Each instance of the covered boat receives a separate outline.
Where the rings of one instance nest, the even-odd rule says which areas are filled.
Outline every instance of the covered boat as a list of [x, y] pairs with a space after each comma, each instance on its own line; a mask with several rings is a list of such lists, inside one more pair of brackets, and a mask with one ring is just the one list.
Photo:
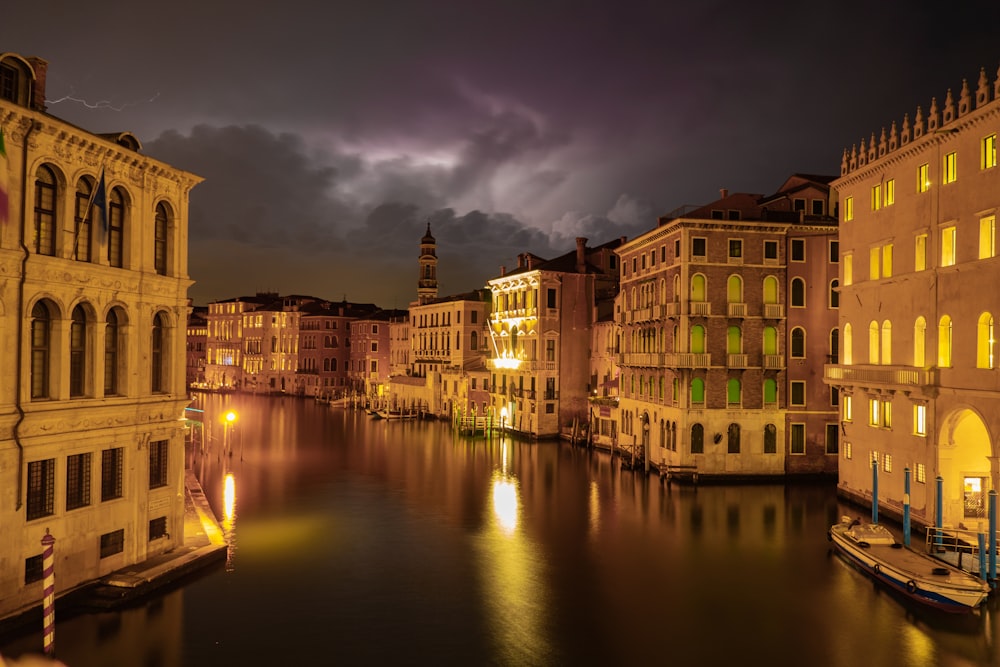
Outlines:
[[950, 565], [928, 554], [916, 551], [898, 542], [888, 529], [878, 523], [865, 523], [842, 516], [841, 522], [830, 528], [829, 537], [839, 552], [866, 574], [920, 603], [949, 612], [969, 612], [977, 609], [987, 598], [991, 590], [987, 583], [973, 575]]

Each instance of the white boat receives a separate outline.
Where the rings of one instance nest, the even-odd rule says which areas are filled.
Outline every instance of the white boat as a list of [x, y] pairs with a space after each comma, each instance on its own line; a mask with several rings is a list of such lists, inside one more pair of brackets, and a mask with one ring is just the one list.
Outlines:
[[898, 591], [909, 598], [928, 606], [949, 612], [970, 612], [976, 610], [987, 598], [991, 590], [987, 583], [975, 576], [931, 556], [914, 550], [898, 542], [888, 529], [877, 523], [862, 523], [843, 516], [841, 522], [831, 527], [828, 536], [840, 553], [866, 574]]

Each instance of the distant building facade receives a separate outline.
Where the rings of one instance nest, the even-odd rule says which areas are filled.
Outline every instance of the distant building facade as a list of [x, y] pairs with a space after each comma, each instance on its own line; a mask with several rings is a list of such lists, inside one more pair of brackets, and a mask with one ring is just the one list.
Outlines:
[[200, 386], [204, 384], [206, 376], [207, 344], [207, 307], [191, 307], [187, 321], [186, 344], [186, 382], [189, 387], [196, 385]]
[[[997, 164], [997, 138], [1000, 131], [1000, 71], [991, 83], [983, 70], [974, 89], [964, 82], [956, 99], [949, 90], [942, 106], [933, 99], [926, 115], [922, 110], [843, 153], [840, 177], [833, 183], [841, 202], [840, 357], [825, 369], [826, 382], [840, 392], [842, 440], [838, 488], [843, 494], [870, 504], [873, 495], [872, 466], [879, 468], [878, 501], [884, 510], [902, 511], [906, 470], [911, 475], [910, 506], [914, 524], [934, 525], [937, 499], [941, 499], [944, 525], [976, 529], [986, 518], [988, 492], [997, 489], [1000, 431], [1000, 380], [997, 371], [995, 319], [1000, 315], [1000, 297], [994, 286], [1000, 281], [996, 228], [1000, 197], [1000, 169]], [[941, 494], [935, 487], [940, 476]]]
[[[7, 187], [0, 200], [0, 340], [0, 572], [0, 617], [37, 605], [42, 600], [43, 570], [41, 539], [47, 534], [55, 539], [56, 594], [182, 545], [184, 529], [184, 409], [186, 405], [185, 338], [188, 315], [188, 208], [190, 191], [203, 179], [143, 154], [139, 140], [128, 132], [97, 136], [48, 114], [45, 108], [46, 61], [0, 52], [0, 126], [6, 150], [0, 161]], [[107, 215], [97, 214], [103, 198]]]

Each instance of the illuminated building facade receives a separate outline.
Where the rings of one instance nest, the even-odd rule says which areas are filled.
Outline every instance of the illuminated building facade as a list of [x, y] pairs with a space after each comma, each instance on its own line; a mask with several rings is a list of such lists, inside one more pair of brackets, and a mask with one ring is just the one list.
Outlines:
[[538, 438], [558, 437], [561, 432], [589, 422], [590, 370], [592, 326], [601, 318], [601, 308], [610, 312], [618, 283], [618, 263], [614, 251], [624, 240], [618, 239], [594, 248], [587, 248], [585, 238], [578, 238], [576, 250], [548, 261], [527, 253], [520, 255], [518, 268], [487, 281], [493, 298], [489, 324], [489, 359], [491, 407], [495, 422], [504, 428]]
[[996, 358], [995, 319], [1000, 313], [1000, 297], [994, 287], [1000, 280], [996, 227], [1000, 197], [1000, 169], [997, 165], [997, 137], [1000, 132], [1000, 72], [991, 83], [983, 70], [974, 89], [964, 81], [957, 97], [948, 91], [942, 106], [933, 99], [926, 114], [918, 107], [914, 115], [844, 152], [840, 178], [833, 183], [841, 203], [841, 349], [838, 362], [825, 368], [825, 380], [840, 391], [843, 436], [839, 488], [843, 494], [872, 502], [872, 460], [879, 468], [879, 505], [899, 512], [904, 499], [905, 471], [910, 470], [912, 485], [909, 497], [913, 522], [933, 526], [937, 501], [936, 478], [942, 478], [943, 524], [976, 529], [985, 518], [987, 493], [997, 488], [1000, 427], [1000, 375]]
[[618, 443], [650, 463], [709, 476], [777, 476], [801, 474], [834, 474], [837, 469], [837, 396], [823, 382], [818, 370], [837, 349], [837, 221], [831, 216], [830, 177], [794, 175], [772, 196], [722, 191], [720, 199], [708, 205], [663, 216], [655, 228], [620, 247], [622, 277], [616, 317], [621, 328]]
[[[42, 537], [53, 536], [58, 594], [183, 544], [184, 482], [185, 335], [188, 312], [188, 194], [203, 179], [145, 155], [138, 139], [128, 132], [95, 135], [48, 114], [45, 108], [46, 61], [0, 52], [0, 123], [5, 151], [0, 152], [0, 336], [0, 596], [0, 617], [40, 604], [43, 596]], [[103, 194], [107, 215], [99, 215], [95, 192]]]
[[343, 397], [349, 390], [350, 342], [350, 322], [355, 319], [368, 316], [378, 310], [373, 304], [357, 304], [344, 301], [336, 303], [318, 301], [301, 305], [301, 310], [298, 363], [298, 394], [328, 399]]
[[[244, 342], [243, 337], [244, 315], [255, 311], [276, 298], [277, 294], [258, 294], [253, 297], [240, 297], [209, 303], [207, 315], [206, 358], [206, 382], [209, 388], [215, 390], [239, 390], [243, 388], [244, 380]], [[255, 369], [257, 365], [251, 364], [251, 370]], [[256, 342], [250, 348], [256, 350]]]
[[186, 344], [186, 384], [190, 387], [194, 385], [199, 386], [205, 382], [205, 375], [207, 355], [206, 351], [208, 326], [207, 321], [207, 307], [191, 307], [187, 321]]
[[349, 358], [349, 381], [353, 392], [357, 395], [367, 397], [370, 401], [381, 403], [388, 396], [387, 383], [390, 376], [390, 326], [393, 321], [405, 317], [407, 311], [395, 310], [380, 310], [365, 317], [352, 321], [350, 325], [351, 338]]

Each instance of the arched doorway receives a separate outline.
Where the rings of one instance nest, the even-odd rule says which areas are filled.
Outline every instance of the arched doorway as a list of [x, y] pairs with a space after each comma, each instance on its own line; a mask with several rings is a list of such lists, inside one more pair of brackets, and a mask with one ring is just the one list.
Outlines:
[[987, 520], [987, 493], [995, 487], [995, 472], [991, 470], [992, 445], [988, 430], [980, 414], [967, 406], [955, 410], [944, 418], [938, 440], [938, 470], [943, 480], [942, 499], [943, 523], [974, 530], [979, 528], [979, 522]]

